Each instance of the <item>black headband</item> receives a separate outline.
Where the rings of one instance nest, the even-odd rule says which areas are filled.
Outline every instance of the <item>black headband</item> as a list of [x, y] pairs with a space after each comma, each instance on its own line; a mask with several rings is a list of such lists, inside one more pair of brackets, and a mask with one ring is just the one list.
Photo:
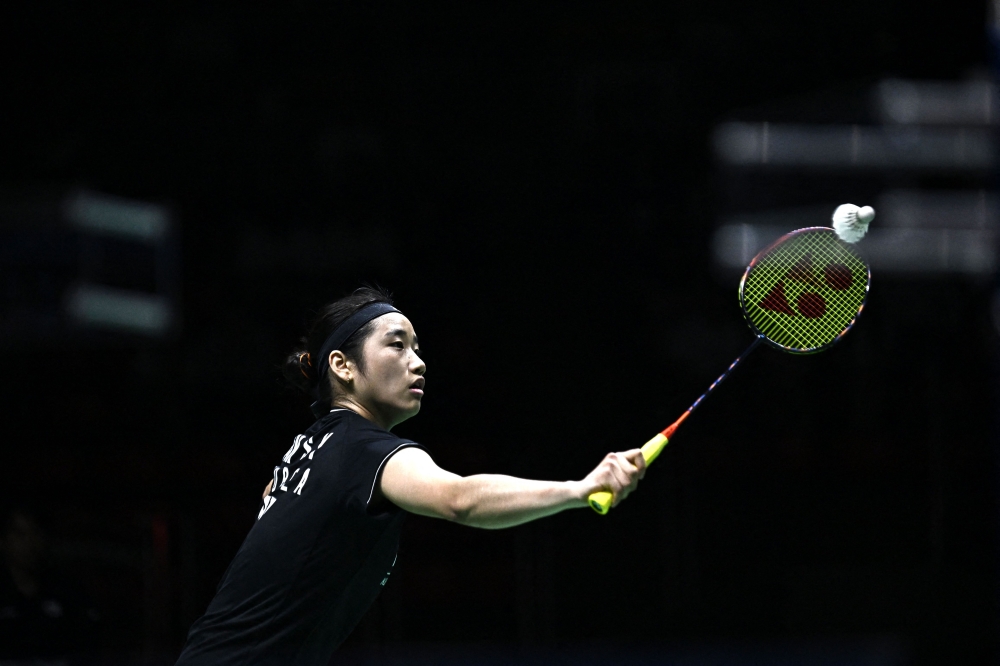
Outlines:
[[364, 306], [335, 328], [321, 348], [319, 356], [316, 360], [320, 365], [317, 369], [317, 374], [321, 379], [329, 367], [329, 354], [338, 349], [355, 333], [362, 327], [373, 319], [389, 313], [396, 313], [400, 311], [389, 304], [380, 302]]
[[[329, 357], [332, 352], [338, 349], [355, 333], [366, 324], [378, 317], [391, 313], [396, 313], [400, 311], [389, 304], [379, 302], [364, 306], [335, 328], [324, 343], [318, 357], [313, 361], [317, 377], [316, 397], [318, 398], [320, 382], [325, 381], [329, 367]], [[318, 417], [329, 412], [330, 406], [320, 406], [318, 402], [313, 404], [313, 412]]]

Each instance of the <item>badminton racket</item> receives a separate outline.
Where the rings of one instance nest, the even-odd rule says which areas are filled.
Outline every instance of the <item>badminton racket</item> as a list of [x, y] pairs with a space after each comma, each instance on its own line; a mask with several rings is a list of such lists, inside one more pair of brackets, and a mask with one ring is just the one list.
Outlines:
[[[853, 247], [840, 240], [833, 228], [810, 227], [788, 233], [758, 253], [746, 268], [739, 287], [739, 300], [744, 315], [755, 337], [748, 349], [741, 354], [677, 420], [643, 445], [641, 450], [647, 466], [657, 458], [679, 427], [694, 411], [761, 342], [783, 351], [795, 354], [809, 354], [823, 351], [841, 340], [852, 327], [865, 304], [871, 280], [870, 267]], [[611, 492], [599, 491], [588, 496], [589, 505], [599, 514], [607, 514], [613, 500]]]

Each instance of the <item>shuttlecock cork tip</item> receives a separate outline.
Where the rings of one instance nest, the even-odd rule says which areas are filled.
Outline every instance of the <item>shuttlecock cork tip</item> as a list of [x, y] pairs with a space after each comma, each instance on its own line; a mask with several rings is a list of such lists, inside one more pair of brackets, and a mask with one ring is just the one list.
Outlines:
[[859, 207], [853, 204], [843, 204], [835, 210], [832, 217], [833, 227], [839, 238], [843, 241], [849, 243], [855, 243], [861, 240], [867, 232], [868, 226], [875, 216], [875, 210], [869, 206]]

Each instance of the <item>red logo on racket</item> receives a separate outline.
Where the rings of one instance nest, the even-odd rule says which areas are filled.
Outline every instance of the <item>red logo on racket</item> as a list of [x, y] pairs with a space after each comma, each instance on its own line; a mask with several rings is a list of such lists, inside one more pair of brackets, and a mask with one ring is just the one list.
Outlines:
[[826, 287], [833, 290], [844, 290], [850, 287], [853, 281], [852, 273], [846, 265], [839, 263], [831, 263], [824, 268], [822, 283], [815, 275], [812, 253], [806, 253], [786, 274], [782, 280], [776, 283], [758, 305], [763, 309], [792, 316], [800, 315], [813, 319], [820, 318], [826, 313], [826, 300], [817, 291], [807, 290], [800, 293], [796, 299], [797, 312], [791, 306], [785, 293], [785, 281], [802, 283], [814, 288]]

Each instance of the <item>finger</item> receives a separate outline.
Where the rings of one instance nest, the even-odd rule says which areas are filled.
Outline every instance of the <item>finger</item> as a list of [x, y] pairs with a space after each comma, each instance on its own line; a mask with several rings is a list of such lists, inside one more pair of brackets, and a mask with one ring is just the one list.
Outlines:
[[628, 461], [631, 466], [636, 468], [636, 472], [639, 476], [640, 479], [646, 475], [646, 459], [644, 458], [640, 449], [631, 449], [627, 451], [623, 451], [619, 454], [626, 460]]
[[644, 477], [647, 466], [645, 459], [640, 449], [633, 449], [623, 453], [624, 456], [634, 465], [639, 469], [639, 477], [640, 479]]
[[[636, 487], [642, 474], [642, 469], [631, 461], [627, 454], [632, 452], [618, 454], [618, 459], [622, 469], [628, 476], [628, 486], [630, 491]], [[641, 461], [641, 453], [637, 458]]]
[[631, 480], [627, 472], [623, 466], [628, 464], [617, 456], [609, 461], [609, 475], [613, 488], [612, 493], [614, 498], [613, 503], [614, 507], [627, 496], [631, 490], [630, 486]]
[[616, 505], [622, 495], [625, 486], [615, 474], [614, 472], [609, 469], [603, 480], [602, 485], [604, 489], [612, 494], [612, 506]]
[[[615, 461], [617, 464], [617, 470], [627, 476], [627, 483], [623, 484], [621, 491], [615, 494], [614, 506], [626, 499], [637, 487], [639, 481], [645, 471], [638, 466], [644, 463], [641, 453], [637, 450], [627, 452], [616, 454]], [[640, 464], [633, 464], [632, 459]]]
[[632, 481], [629, 468], [634, 469], [636, 468], [619, 454], [615, 454], [612, 464], [612, 470], [617, 480], [623, 488], [630, 486]]
[[623, 487], [616, 497], [616, 505], [619, 504], [627, 498], [632, 492], [633, 488], [627, 487]]
[[612, 454], [608, 454], [598, 467], [594, 479], [601, 489], [612, 494], [612, 506], [615, 505], [617, 496], [621, 494], [622, 485], [618, 477], [615, 472], [616, 464]]

